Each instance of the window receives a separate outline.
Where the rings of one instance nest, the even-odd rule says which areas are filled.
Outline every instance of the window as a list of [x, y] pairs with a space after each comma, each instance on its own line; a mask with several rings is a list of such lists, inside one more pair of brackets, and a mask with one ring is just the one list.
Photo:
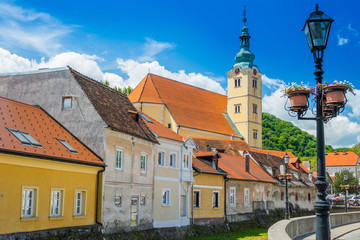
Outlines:
[[308, 193], [308, 201], [311, 201], [311, 195], [312, 194]]
[[257, 130], [253, 130], [253, 138], [256, 139], [258, 138], [258, 131]]
[[140, 172], [142, 173], [146, 173], [146, 167], [147, 155], [143, 154], [141, 154], [140, 168]]
[[159, 151], [158, 154], [158, 165], [160, 166], [164, 166], [165, 164], [165, 152], [161, 151]]
[[284, 192], [281, 192], [281, 200], [284, 200]]
[[163, 189], [162, 192], [162, 205], [165, 206], [170, 206], [170, 190], [166, 189]]
[[167, 127], [168, 125], [168, 128], [172, 129], [171, 128], [171, 123], [168, 123]]
[[140, 205], [145, 205], [146, 201], [146, 196], [145, 195], [141, 195], [140, 198]]
[[253, 88], [257, 88], [257, 82], [258, 84], [257, 78], [253, 78]]
[[13, 129], [7, 128], [22, 144], [31, 145], [31, 146], [42, 147], [40, 143], [33, 138], [30, 134], [26, 132]]
[[85, 190], [75, 190], [75, 202], [74, 206], [75, 206], [74, 212], [74, 216], [85, 216], [86, 214], [86, 203], [87, 191]]
[[230, 187], [230, 205], [236, 205], [236, 187]]
[[193, 193], [193, 206], [196, 208], [200, 208], [200, 190], [194, 190]]
[[116, 169], [122, 170], [123, 168], [123, 150], [119, 148], [117, 148], [116, 151]]
[[53, 217], [58, 217], [63, 216], [63, 199], [64, 191], [61, 189], [52, 189], [51, 192], [51, 203], [50, 216]]
[[234, 87], [240, 87], [241, 85], [241, 78], [235, 78], [234, 81]]
[[245, 206], [249, 206], [250, 204], [250, 197], [249, 188], [244, 188], [244, 204]]
[[38, 190], [38, 188], [36, 187], [23, 187], [22, 192], [22, 218], [28, 218], [37, 217]]
[[241, 104], [236, 104], [235, 103], [234, 108], [235, 113], [240, 113], [241, 111]]
[[72, 97], [63, 97], [62, 100], [62, 107], [63, 109], [72, 108]]
[[55, 138], [64, 146], [72, 153], [77, 153], [77, 151], [68, 143], [64, 140], [63, 139]]
[[257, 110], [257, 104], [253, 104], [253, 113], [257, 114], [258, 113]]
[[191, 164], [190, 159], [190, 155], [188, 154], [184, 154], [183, 165], [184, 169], [189, 169], [189, 168]]
[[212, 200], [213, 208], [219, 208], [219, 192], [217, 191], [213, 191]]
[[175, 168], [176, 166], [176, 154], [172, 153], [171, 155], [170, 153], [170, 164], [169, 162], [170, 167]]
[[119, 195], [115, 195], [115, 206], [117, 207], [121, 207], [122, 203], [122, 197]]

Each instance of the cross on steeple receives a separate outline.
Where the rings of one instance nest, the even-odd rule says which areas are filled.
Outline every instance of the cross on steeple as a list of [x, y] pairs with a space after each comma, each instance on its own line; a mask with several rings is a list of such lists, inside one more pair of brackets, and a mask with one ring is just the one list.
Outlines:
[[244, 26], [245, 26], [247, 21], [246, 16], [246, 6], [244, 6], [244, 19], [243, 17]]

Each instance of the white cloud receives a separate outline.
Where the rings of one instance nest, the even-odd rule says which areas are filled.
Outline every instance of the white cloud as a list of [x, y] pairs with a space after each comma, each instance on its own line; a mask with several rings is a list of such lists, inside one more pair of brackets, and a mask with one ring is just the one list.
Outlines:
[[349, 41], [349, 39], [347, 38], [340, 37], [340, 35], [337, 35], [338, 39], [338, 45], [341, 46], [347, 44]]
[[177, 72], [172, 72], [167, 70], [156, 61], [142, 63], [132, 60], [133, 59], [125, 60], [119, 58], [117, 61], [119, 67], [123, 72], [127, 74], [129, 78], [126, 80], [126, 84], [134, 88], [143, 78], [148, 72], [159, 75], [178, 81], [205, 89], [223, 94], [225, 94], [225, 91], [218, 82], [200, 73], [186, 73], [185, 70], [180, 70]]
[[139, 59], [140, 62], [150, 61], [154, 61], [155, 59], [154, 57], [160, 53], [168, 49], [172, 49], [175, 48], [175, 45], [170, 43], [164, 42], [159, 42], [154, 40], [150, 38], [146, 38], [146, 42], [143, 47], [144, 52], [142, 56]]
[[360, 90], [355, 89], [354, 91], [356, 95], [354, 95], [348, 92], [347, 96], [348, 100], [348, 104], [347, 102], [346, 107], [350, 107], [352, 111], [352, 112], [349, 113], [349, 116], [354, 117], [359, 117], [360, 115], [360, 103], [359, 105], [360, 99]]
[[0, 71], [1, 73], [8, 72], [20, 72], [25, 71], [32, 70], [32, 62], [29, 60], [21, 57], [15, 54], [12, 54], [8, 51], [4, 49], [0, 48]]
[[347, 29], [348, 30], [354, 34], [355, 36], [359, 36], [359, 34], [357, 30], [353, 28], [352, 28], [351, 24], [348, 24]]
[[262, 75], [262, 83], [267, 87], [270, 89], [274, 89], [283, 88], [285, 86], [285, 82], [283, 80], [277, 79], [273, 79], [269, 78], [265, 75]]
[[51, 55], [58, 52], [62, 48], [61, 39], [72, 31], [70, 27], [64, 25], [56, 19], [45, 13], [40, 13], [30, 9], [23, 9], [23, 8], [5, 3], [0, 3], [0, 38], [6, 46], [10, 46], [18, 48], [29, 49], [33, 49], [39, 52], [47, 55]]

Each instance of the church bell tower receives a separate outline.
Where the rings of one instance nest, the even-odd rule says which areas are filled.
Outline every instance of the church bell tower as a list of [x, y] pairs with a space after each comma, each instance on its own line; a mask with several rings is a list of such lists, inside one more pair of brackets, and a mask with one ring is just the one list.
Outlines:
[[243, 25], [240, 37], [240, 52], [235, 55], [235, 63], [230, 71], [227, 72], [228, 78], [228, 93], [227, 112], [234, 124], [243, 136], [251, 148], [262, 148], [262, 88], [261, 79], [262, 73], [260, 73], [258, 67], [253, 63], [255, 56], [250, 50], [250, 37], [246, 23], [247, 21], [245, 8], [244, 13]]

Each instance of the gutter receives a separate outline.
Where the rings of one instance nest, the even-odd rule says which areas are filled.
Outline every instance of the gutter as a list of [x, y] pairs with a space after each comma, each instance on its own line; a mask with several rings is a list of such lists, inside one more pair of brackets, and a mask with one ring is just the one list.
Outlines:
[[100, 173], [103, 173], [105, 170], [106, 166], [104, 166], [103, 169], [99, 170], [97, 174], [97, 178], [96, 193], [96, 206], [95, 217], [96, 223], [100, 225], [100, 226], [104, 226], [103, 225], [102, 223], [98, 221], [99, 209], [99, 198], [98, 200], [99, 196], [99, 184], [100, 180], [99, 182]]
[[225, 223], [227, 220], [227, 206], [226, 195], [227, 191], [226, 193], [227, 187], [227, 182], [231, 179], [226, 178], [224, 184], [225, 188], [224, 189], [224, 209]]

